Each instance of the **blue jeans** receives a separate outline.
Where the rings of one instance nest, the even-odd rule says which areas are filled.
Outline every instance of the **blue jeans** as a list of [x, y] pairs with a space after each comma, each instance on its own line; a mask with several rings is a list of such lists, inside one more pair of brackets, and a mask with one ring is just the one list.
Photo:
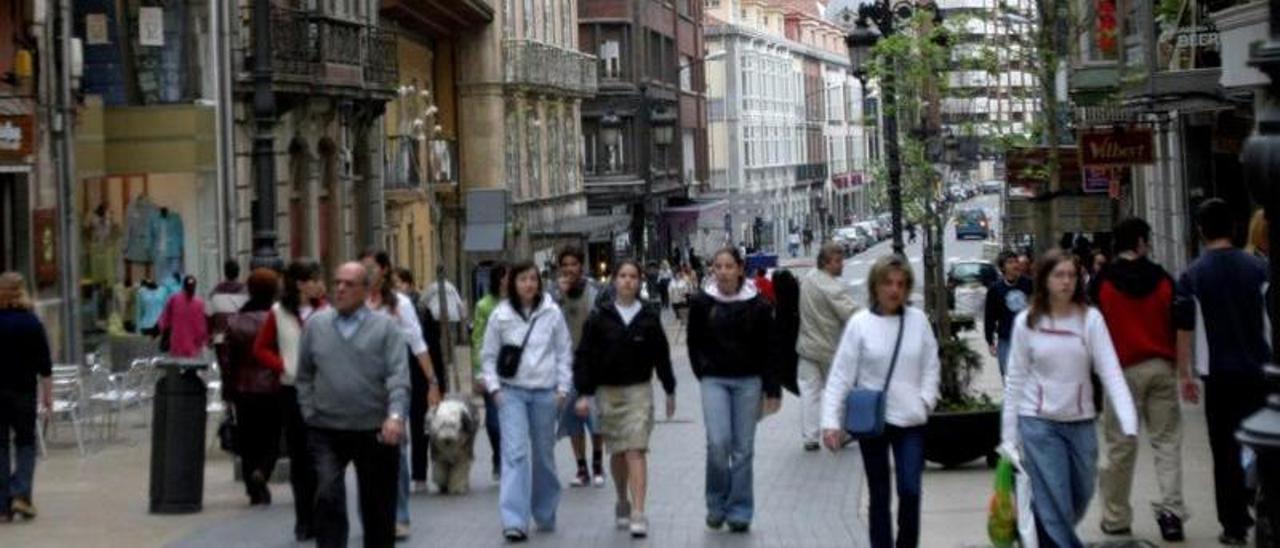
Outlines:
[[487, 393], [484, 395], [485, 415], [485, 426], [492, 452], [492, 469], [496, 473], [500, 470], [501, 464], [501, 455], [499, 417], [499, 412], [492, 395]]
[[[0, 515], [8, 515], [12, 497], [21, 497], [29, 501], [32, 497], [33, 481], [36, 459], [36, 397], [34, 392], [29, 394], [0, 390]], [[11, 465], [10, 449], [11, 433], [13, 446], [16, 451]]]
[[526, 531], [531, 517], [542, 530], [554, 529], [561, 488], [557, 476], [554, 455], [557, 409], [554, 390], [550, 389], [528, 389], [504, 385], [501, 389], [499, 406], [502, 468], [500, 484], [499, 507], [503, 528], [513, 528]]
[[705, 488], [708, 517], [738, 523], [750, 523], [753, 516], [753, 457], [755, 428], [760, 415], [762, 396], [762, 380], [758, 377], [704, 377], [701, 381], [701, 392], [707, 441], [707, 454]]
[[[397, 487], [396, 524], [410, 524], [410, 518], [409, 506], [411, 477], [410, 464], [410, 443], [407, 435], [400, 445], [399, 470]], [[407, 428], [421, 427], [421, 425], [406, 423]]]
[[859, 440], [869, 492], [869, 535], [872, 548], [890, 548], [895, 546], [891, 523], [890, 463], [889, 454], [892, 449], [898, 500], [898, 534], [896, 546], [900, 548], [916, 547], [919, 543], [920, 515], [924, 461], [924, 426], [902, 428], [887, 424], [884, 433], [879, 437]]
[[576, 402], [578, 395], [575, 389], [571, 389], [566, 398], [566, 402], [570, 402], [560, 411], [558, 436], [566, 437], [583, 436], [588, 430], [593, 435], [599, 435], [598, 418], [598, 411], [594, 398], [590, 398], [590, 411], [587, 418], [583, 418], [577, 415], [572, 402]]
[[1028, 417], [1019, 417], [1018, 427], [1022, 442], [1022, 450], [1026, 468], [1032, 482], [1033, 496], [1033, 510], [1038, 524], [1037, 531], [1042, 546], [1055, 546], [1061, 548], [1079, 548], [1083, 546], [1075, 531], [1075, 527], [1085, 514], [1094, 490], [1096, 474], [1097, 444], [1095, 420], [1060, 422]]
[[998, 339], [997, 348], [997, 356], [999, 368], [1002, 379], [1006, 376], [1007, 370], [1007, 365], [1010, 353], [1011, 345], [1011, 339]]

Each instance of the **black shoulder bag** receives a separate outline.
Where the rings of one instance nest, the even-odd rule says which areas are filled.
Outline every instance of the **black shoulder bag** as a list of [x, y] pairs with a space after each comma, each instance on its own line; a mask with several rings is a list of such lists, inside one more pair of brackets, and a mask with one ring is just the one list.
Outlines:
[[531, 321], [522, 342], [519, 346], [507, 344], [502, 345], [497, 360], [497, 371], [500, 378], [507, 379], [513, 378], [517, 374], [522, 357], [524, 348], [538, 319], [535, 315]]

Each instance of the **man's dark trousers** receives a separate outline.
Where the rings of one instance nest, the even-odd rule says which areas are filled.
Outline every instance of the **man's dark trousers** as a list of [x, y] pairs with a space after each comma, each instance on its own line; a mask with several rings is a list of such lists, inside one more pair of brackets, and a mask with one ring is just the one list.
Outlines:
[[378, 431], [351, 431], [324, 429], [311, 427], [309, 431], [308, 441], [314, 458], [317, 477], [317, 492], [314, 516], [314, 529], [318, 548], [346, 547], [349, 533], [345, 486], [345, 470], [348, 463], [354, 463], [356, 469], [360, 512], [363, 530], [364, 546], [368, 548], [394, 546], [395, 512], [400, 452], [399, 447], [384, 444], [378, 441]]
[[1244, 537], [1253, 522], [1248, 512], [1254, 498], [1246, 487], [1244, 471], [1241, 464], [1241, 446], [1235, 437], [1241, 422], [1262, 407], [1265, 403], [1265, 384], [1260, 377], [1253, 380], [1211, 376], [1204, 377], [1204, 404], [1213, 461], [1215, 498], [1219, 522], [1226, 533]]

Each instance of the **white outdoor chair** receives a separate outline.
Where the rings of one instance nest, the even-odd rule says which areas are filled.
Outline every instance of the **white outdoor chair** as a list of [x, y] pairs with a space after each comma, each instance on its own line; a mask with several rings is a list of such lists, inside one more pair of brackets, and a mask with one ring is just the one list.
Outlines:
[[72, 424], [79, 452], [83, 457], [86, 453], [82, 423], [85, 398], [81, 369], [79, 365], [58, 364], [52, 367], [52, 390], [53, 394], [52, 409], [47, 411], [41, 409], [37, 430], [41, 454], [47, 454], [46, 441], [47, 431], [52, 423], [55, 435], [58, 423], [65, 421]]
[[133, 408], [140, 408], [142, 426], [147, 424], [146, 404], [152, 397], [154, 370], [154, 359], [133, 359], [126, 371], [119, 373], [112, 373], [105, 368], [97, 365], [91, 368], [88, 402], [96, 413], [102, 415], [105, 439], [114, 440], [121, 416]]

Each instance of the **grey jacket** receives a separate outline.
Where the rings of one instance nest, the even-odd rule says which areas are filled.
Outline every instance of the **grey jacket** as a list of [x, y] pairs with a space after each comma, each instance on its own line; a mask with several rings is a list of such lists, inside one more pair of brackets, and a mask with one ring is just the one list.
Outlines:
[[814, 363], [825, 372], [829, 369], [846, 323], [858, 308], [853, 298], [851, 290], [840, 281], [821, 269], [815, 269], [801, 279], [800, 304], [800, 328], [796, 350], [799, 357]]
[[336, 323], [338, 315], [335, 309], [329, 308], [316, 314], [306, 322], [299, 346], [298, 367], [295, 384], [303, 418], [309, 426], [339, 430], [366, 431], [379, 429], [390, 415], [407, 416], [409, 399], [408, 347], [394, 320], [385, 314], [367, 313], [350, 340], [342, 337]]

